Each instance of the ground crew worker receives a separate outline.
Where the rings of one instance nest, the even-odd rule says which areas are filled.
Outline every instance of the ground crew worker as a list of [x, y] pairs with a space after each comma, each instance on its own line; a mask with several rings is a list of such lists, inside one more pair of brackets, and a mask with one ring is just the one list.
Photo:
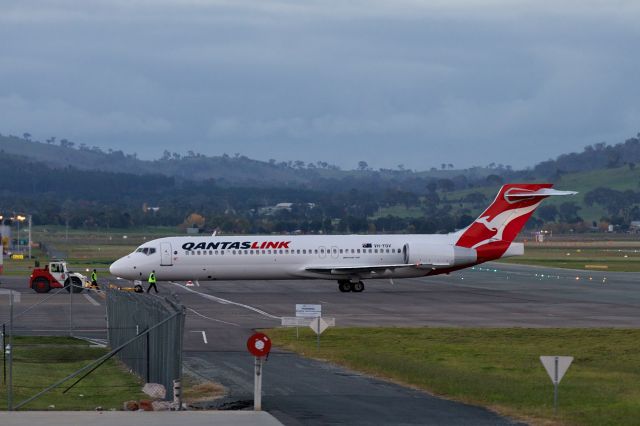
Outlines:
[[158, 290], [156, 286], [156, 281], [155, 270], [153, 270], [150, 274], [148, 278], [149, 288], [148, 286], [147, 293], [149, 293], [152, 287], [153, 287], [156, 293], [158, 293]]
[[93, 271], [91, 275], [91, 286], [97, 288], [98, 286], [97, 277], [97, 273], [96, 269], [93, 269]]

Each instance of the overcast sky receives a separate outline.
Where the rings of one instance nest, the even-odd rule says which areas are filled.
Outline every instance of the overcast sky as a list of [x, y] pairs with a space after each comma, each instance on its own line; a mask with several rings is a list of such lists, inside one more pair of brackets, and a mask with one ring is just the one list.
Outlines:
[[135, 152], [142, 158], [159, 158], [165, 149], [185, 153], [190, 150], [209, 155], [240, 153], [258, 159], [325, 161], [353, 169], [361, 159], [376, 168], [403, 166], [423, 170], [444, 162], [460, 167], [501, 163], [520, 168], [601, 141], [617, 143], [640, 132], [640, 1], [574, 1], [452, 0], [430, 1], [392, 0], [255, 1], [171, 0], [46, 1], [4, 0], [0, 3], [0, 134], [30, 133], [39, 140], [54, 136], [101, 147]]

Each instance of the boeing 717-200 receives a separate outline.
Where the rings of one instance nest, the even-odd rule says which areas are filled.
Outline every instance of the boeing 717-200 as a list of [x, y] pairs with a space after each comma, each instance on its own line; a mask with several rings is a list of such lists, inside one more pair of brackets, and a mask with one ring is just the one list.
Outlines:
[[314, 279], [337, 280], [341, 292], [360, 292], [364, 290], [364, 279], [421, 277], [446, 273], [505, 257], [523, 255], [524, 245], [513, 241], [543, 199], [550, 196], [572, 195], [576, 192], [553, 190], [551, 184], [507, 184], [502, 187], [493, 203], [468, 227], [450, 234], [366, 235], [237, 236], [201, 236], [167, 237], [146, 242], [130, 254], [114, 262], [110, 267], [112, 275], [131, 280], [145, 279], [154, 270], [158, 280], [263, 280]]

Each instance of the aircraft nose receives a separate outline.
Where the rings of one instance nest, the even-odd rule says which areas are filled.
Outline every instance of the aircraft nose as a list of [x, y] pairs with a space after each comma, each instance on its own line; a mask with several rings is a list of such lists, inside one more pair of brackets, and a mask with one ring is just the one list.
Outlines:
[[112, 276], [113, 275], [119, 277], [123, 277], [127, 272], [127, 268], [128, 270], [126, 263], [127, 263], [125, 258], [120, 258], [110, 265], [109, 270]]

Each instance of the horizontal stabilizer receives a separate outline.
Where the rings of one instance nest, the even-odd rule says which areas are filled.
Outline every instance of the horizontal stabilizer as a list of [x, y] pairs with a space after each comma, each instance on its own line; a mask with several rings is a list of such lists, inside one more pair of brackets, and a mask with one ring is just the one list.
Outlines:
[[505, 198], [522, 198], [537, 197], [558, 196], [575, 195], [579, 192], [573, 191], [563, 191], [557, 190], [550, 188], [542, 188], [534, 191], [523, 189], [518, 188], [514, 188], [505, 192]]

